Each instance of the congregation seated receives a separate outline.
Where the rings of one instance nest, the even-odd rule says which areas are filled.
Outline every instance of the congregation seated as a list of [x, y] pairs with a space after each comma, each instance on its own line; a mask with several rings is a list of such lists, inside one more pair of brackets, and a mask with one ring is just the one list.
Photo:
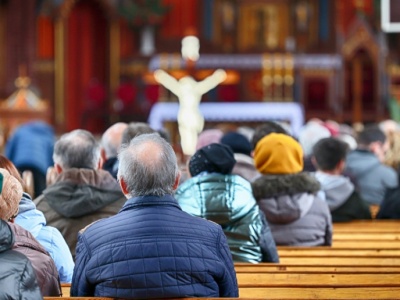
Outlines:
[[171, 146], [157, 133], [139, 135], [121, 149], [118, 157], [119, 163], [118, 179], [122, 190], [127, 200], [120, 212], [114, 216], [95, 222], [81, 231], [76, 252], [76, 262], [70, 296], [88, 296], [130, 298], [216, 297], [238, 297], [238, 290], [234, 266], [225, 235], [219, 225], [190, 215], [182, 211], [172, 194], [178, 185], [180, 175], [175, 154]]
[[47, 224], [56, 228], [61, 232], [69, 247], [71, 253], [74, 258], [77, 239], [77, 235], [80, 230], [93, 222], [103, 218], [115, 215], [121, 208], [125, 201], [123, 195], [117, 182], [109, 172], [101, 169], [100, 147], [98, 143], [91, 133], [85, 130], [75, 130], [61, 136], [55, 145], [53, 158], [55, 163], [54, 167], [57, 174], [55, 178], [55, 182], [44, 190], [42, 195], [34, 200], [38, 210], [42, 211], [47, 221]]
[[[58, 272], [53, 260], [46, 250], [38, 242], [31, 233], [13, 222], [18, 214], [19, 204], [22, 197], [23, 190], [21, 184], [6, 170], [0, 168], [0, 219], [7, 222], [9, 227], [12, 231], [14, 238], [12, 249], [26, 256], [30, 261], [34, 270], [41, 293], [44, 296], [58, 296], [61, 294], [61, 290]], [[3, 271], [3, 265], [0, 270]]]
[[0, 274], [0, 299], [41, 299], [42, 297], [37, 281], [35, 272], [29, 259], [24, 255], [14, 250], [12, 250], [14, 242], [14, 234], [7, 222], [0, 219], [0, 267], [1, 265]]
[[334, 138], [330, 137], [319, 140], [313, 147], [313, 163], [315, 164], [317, 171], [315, 174], [321, 185], [321, 191], [318, 195], [326, 201], [331, 212], [333, 222], [344, 222], [356, 219], [371, 219], [371, 213], [368, 205], [359, 195], [350, 179], [342, 175], [345, 165], [345, 161], [348, 147], [346, 143]]
[[179, 186], [175, 194], [176, 199], [184, 211], [192, 215], [212, 221], [220, 225], [223, 229], [228, 241], [233, 260], [237, 262], [279, 262], [275, 243], [268, 225], [253, 196], [250, 182], [240, 176], [231, 173], [236, 162], [233, 152], [229, 146], [223, 144], [213, 143], [196, 151], [189, 161], [189, 170], [191, 177]]
[[[50, 226], [46, 226], [46, 220], [42, 212], [36, 209], [36, 206], [27, 192], [23, 192], [22, 197], [19, 203], [19, 212], [14, 222], [30, 232], [52, 257], [56, 265], [60, 278], [60, 282], [71, 282], [73, 273], [74, 263], [69, 248], [60, 232], [55, 228]], [[15, 178], [20, 182], [25, 191], [25, 184], [14, 165], [8, 159], [1, 155], [0, 156], [0, 168], [6, 169]]]

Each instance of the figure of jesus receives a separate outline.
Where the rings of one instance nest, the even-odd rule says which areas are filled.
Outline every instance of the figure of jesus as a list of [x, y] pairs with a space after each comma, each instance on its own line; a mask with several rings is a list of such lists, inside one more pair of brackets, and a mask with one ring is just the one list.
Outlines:
[[154, 75], [155, 79], [166, 88], [178, 97], [179, 103], [179, 109], [177, 118], [182, 150], [185, 155], [193, 155], [196, 150], [197, 138], [199, 133], [203, 130], [204, 124], [204, 118], [201, 113], [199, 107], [202, 95], [214, 88], [226, 79], [226, 73], [223, 69], [218, 69], [210, 76], [199, 82], [195, 81], [191, 76], [186, 76], [178, 80], [163, 70], [155, 70]]

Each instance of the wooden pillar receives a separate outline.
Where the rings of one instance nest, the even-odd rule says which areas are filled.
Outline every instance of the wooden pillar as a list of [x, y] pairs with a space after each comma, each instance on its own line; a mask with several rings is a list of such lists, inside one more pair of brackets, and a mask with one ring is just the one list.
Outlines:
[[110, 63], [109, 92], [110, 96], [109, 110], [111, 113], [110, 122], [115, 124], [117, 117], [114, 112], [114, 106], [116, 90], [118, 87], [120, 80], [120, 28], [119, 22], [117, 18], [113, 18], [110, 23], [110, 30], [109, 34], [110, 38], [109, 44], [110, 50]]
[[65, 109], [65, 50], [64, 52], [65, 40], [64, 19], [61, 17], [55, 21], [55, 101], [55, 105], [54, 109], [55, 113], [55, 125], [58, 130], [63, 131], [65, 127], [65, 119], [64, 115]]
[[362, 122], [362, 82], [363, 79], [362, 74], [362, 61], [360, 57], [355, 57], [353, 64], [352, 81], [353, 81], [352, 85], [353, 95], [353, 100], [352, 115], [353, 123], [357, 123]]
[[17, 0], [12, 0], [8, 2], [7, 15], [7, 21], [6, 25], [7, 31], [7, 55], [6, 63], [7, 85], [6, 87], [8, 94], [15, 90], [14, 81], [18, 76], [18, 66], [25, 65], [27, 72], [27, 76], [33, 78], [32, 69], [35, 56], [35, 30], [36, 26], [35, 7], [35, 1]]

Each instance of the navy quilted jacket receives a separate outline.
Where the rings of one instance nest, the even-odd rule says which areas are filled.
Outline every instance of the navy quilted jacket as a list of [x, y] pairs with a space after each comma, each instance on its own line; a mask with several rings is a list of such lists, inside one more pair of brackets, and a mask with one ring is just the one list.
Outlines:
[[117, 215], [97, 222], [88, 227], [79, 237], [76, 254], [76, 261], [71, 290], [71, 296], [97, 296], [127, 298], [207, 297], [238, 297], [238, 290], [236, 276], [229, 248], [224, 233], [219, 225], [190, 215], [182, 211], [174, 198], [170, 195], [162, 197], [155, 197], [151, 196], [131, 198]]

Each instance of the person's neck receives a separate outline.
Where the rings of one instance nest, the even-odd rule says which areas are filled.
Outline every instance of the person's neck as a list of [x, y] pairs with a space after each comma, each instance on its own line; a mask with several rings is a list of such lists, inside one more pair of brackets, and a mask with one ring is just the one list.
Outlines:
[[335, 170], [318, 170], [319, 172], [330, 175], [341, 175], [341, 171], [337, 169], [333, 169]]

